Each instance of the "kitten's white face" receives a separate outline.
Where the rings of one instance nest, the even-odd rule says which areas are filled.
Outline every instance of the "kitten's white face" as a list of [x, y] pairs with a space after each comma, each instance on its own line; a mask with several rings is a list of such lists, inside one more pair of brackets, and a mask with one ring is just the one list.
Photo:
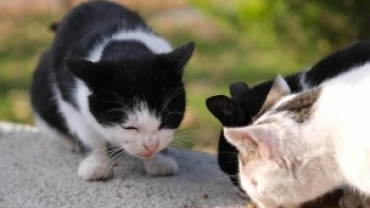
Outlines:
[[174, 135], [174, 129], [164, 129], [160, 128], [161, 123], [160, 119], [151, 113], [146, 107], [142, 105], [140, 109], [137, 109], [132, 112], [128, 113], [128, 118], [125, 123], [112, 127], [110, 127], [108, 131], [105, 131], [110, 135], [106, 135], [106, 137], [112, 144], [120, 146], [128, 153], [134, 156], [144, 158], [148, 158], [152, 157], [156, 153], [162, 150], [168, 146], [173, 139]]
[[149, 158], [153, 156], [158, 152], [166, 148], [174, 138], [175, 129], [171, 128], [160, 128], [160, 126], [163, 122], [157, 116], [150, 112], [145, 103], [141, 103], [137, 105], [137, 108], [130, 110], [125, 110], [125, 108], [119, 109], [112, 109], [112, 111], [123, 111], [127, 114], [127, 118], [125, 122], [120, 124], [105, 126], [97, 122], [96, 118], [94, 118], [90, 112], [87, 99], [91, 93], [87, 87], [80, 81], [79, 91], [77, 99], [81, 105], [81, 109], [88, 122], [90, 123], [103, 139], [109, 142], [113, 145], [120, 147], [126, 152], [131, 155], [143, 158]]
[[[239, 153], [239, 176], [242, 187], [255, 202], [262, 208], [294, 207], [302, 201], [298, 200], [297, 199], [299, 191], [303, 185], [301, 180], [297, 180], [297, 174], [292, 168], [299, 168], [297, 167], [288, 167], [290, 166], [289, 162], [279, 158], [280, 150], [276, 147], [280, 145], [278, 141], [266, 140], [273, 135], [274, 137], [278, 130], [280, 134], [279, 136], [283, 136], [285, 134], [279, 125], [271, 123], [241, 128], [224, 128], [225, 135], [226, 139], [238, 149]], [[255, 140], [255, 136], [261, 138], [261, 140]]]
[[230, 143], [237, 147], [240, 153], [239, 158], [239, 177], [241, 181], [241, 186], [256, 203], [262, 208], [277, 208], [281, 207], [286, 208], [296, 207], [305, 202], [312, 200], [328, 191], [326, 183], [331, 183], [330, 177], [336, 177], [331, 174], [322, 171], [328, 165], [326, 155], [314, 156], [311, 157], [310, 148], [306, 148], [307, 144], [302, 143], [302, 138], [297, 137], [298, 133], [291, 130], [291, 128], [286, 128], [279, 123], [271, 123], [239, 128], [224, 128], [225, 136]]
[[286, 85], [282, 79], [278, 78], [266, 100], [274, 104], [266, 111], [261, 116], [256, 119], [252, 125], [240, 128], [228, 128], [224, 127], [224, 134], [229, 143], [235, 146], [240, 153], [239, 158], [239, 177], [241, 181], [241, 186], [256, 203], [262, 208], [288, 208], [297, 207], [303, 203], [314, 199], [330, 191], [330, 188], [335, 187], [336, 176], [334, 175], [335, 169], [329, 166], [335, 166], [334, 160], [331, 156], [332, 147], [324, 138], [325, 132], [319, 132], [315, 131], [315, 124], [312, 120], [314, 116], [312, 112], [314, 108], [314, 104], [317, 98], [319, 91], [312, 91], [299, 95], [289, 95], [289, 91], [283, 92]]

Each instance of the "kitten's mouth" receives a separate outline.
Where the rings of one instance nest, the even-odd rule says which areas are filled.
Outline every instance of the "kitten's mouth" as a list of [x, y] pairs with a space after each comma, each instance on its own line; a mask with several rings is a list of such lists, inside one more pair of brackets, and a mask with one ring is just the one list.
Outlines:
[[153, 157], [154, 157], [154, 156], [156, 153], [157, 152], [153, 153], [149, 153], [145, 152], [147, 153], [139, 153], [137, 156], [144, 159], [149, 159]]

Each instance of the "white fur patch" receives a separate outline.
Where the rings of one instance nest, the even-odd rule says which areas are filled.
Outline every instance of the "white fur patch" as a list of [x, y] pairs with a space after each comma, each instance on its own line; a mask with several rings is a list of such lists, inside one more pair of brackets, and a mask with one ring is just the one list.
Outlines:
[[[86, 120], [76, 108], [69, 103], [63, 100], [59, 91], [55, 86], [54, 89], [54, 93], [56, 96], [57, 103], [63, 117], [64, 117], [67, 126], [71, 133], [77, 135], [80, 140], [91, 148], [95, 149], [106, 148], [106, 141], [94, 130], [93, 126], [90, 126], [86, 121]], [[77, 92], [84, 89], [77, 87]], [[80, 96], [84, 96], [81, 92]], [[84, 98], [87, 99], [87, 97]]]
[[100, 60], [105, 47], [112, 41], [123, 40], [135, 40], [140, 42], [144, 44], [154, 53], [158, 54], [171, 52], [172, 50], [171, 46], [164, 39], [159, 37], [147, 30], [143, 28], [137, 28], [137, 29], [130, 31], [129, 31], [125, 29], [121, 30], [109, 37], [103, 37], [101, 42], [97, 44], [93, 50], [90, 53], [87, 58], [89, 60], [93, 62], [96, 62]]
[[299, 78], [299, 83], [302, 88], [302, 91], [304, 91], [311, 88], [311, 87], [306, 79], [307, 75], [307, 71], [303, 72], [302, 72]]
[[78, 173], [79, 177], [85, 180], [97, 180], [110, 178], [113, 172], [111, 168], [109, 159], [106, 154], [105, 150], [107, 146], [107, 140], [96, 130], [104, 129], [98, 124], [89, 111], [87, 99], [90, 92], [85, 85], [80, 80], [77, 84], [76, 92], [75, 96], [79, 107], [80, 107], [81, 112], [77, 110], [74, 106], [63, 100], [58, 89], [54, 88], [54, 91], [59, 108], [66, 122], [66, 124], [71, 133], [77, 135], [78, 139], [82, 141], [84, 145], [86, 145], [93, 151], [79, 163]]

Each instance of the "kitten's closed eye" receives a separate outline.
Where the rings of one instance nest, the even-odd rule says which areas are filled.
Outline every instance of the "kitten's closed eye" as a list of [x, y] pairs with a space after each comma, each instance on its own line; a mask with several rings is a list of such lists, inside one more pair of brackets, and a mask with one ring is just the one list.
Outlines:
[[134, 130], [139, 131], [139, 128], [132, 126], [127, 126], [121, 125], [122, 128], [126, 130]]

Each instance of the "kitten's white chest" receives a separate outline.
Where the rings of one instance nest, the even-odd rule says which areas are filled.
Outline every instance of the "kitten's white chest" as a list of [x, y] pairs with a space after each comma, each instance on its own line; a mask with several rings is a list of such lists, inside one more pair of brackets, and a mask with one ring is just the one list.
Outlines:
[[[55, 95], [56, 100], [62, 115], [64, 117], [67, 126], [71, 134], [76, 135], [80, 139], [86, 144], [90, 146], [98, 146], [104, 147], [105, 143], [100, 134], [96, 131], [96, 127], [98, 124], [92, 126], [91, 124], [97, 123], [93, 119], [91, 115], [89, 116], [83, 116], [84, 111], [88, 111], [88, 102], [87, 104], [88, 91], [82, 82], [77, 82], [76, 97], [77, 102], [80, 109], [79, 111], [73, 106], [69, 103], [63, 100], [61, 94], [56, 88], [54, 89]], [[87, 120], [90, 119], [90, 121]]]

